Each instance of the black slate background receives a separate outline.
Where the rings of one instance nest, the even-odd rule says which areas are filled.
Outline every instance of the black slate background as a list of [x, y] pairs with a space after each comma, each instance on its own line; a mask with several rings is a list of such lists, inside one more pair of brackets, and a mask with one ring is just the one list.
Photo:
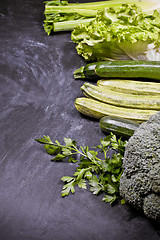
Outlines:
[[109, 240], [121, 239], [132, 240], [138, 239], [153, 240], [160, 240], [159, 226], [146, 218], [129, 206], [123, 206], [119, 204], [112, 206], [101, 201], [101, 197], [94, 196], [87, 190], [76, 189], [76, 193], [65, 198], [61, 198], [61, 189], [63, 185], [60, 179], [65, 175], [73, 175], [76, 165], [65, 162], [61, 163], [54, 163], [50, 161], [50, 157], [44, 152], [43, 147], [34, 140], [48, 134], [54, 140], [62, 141], [63, 137], [70, 137], [77, 141], [79, 145], [98, 145], [100, 138], [106, 136], [100, 131], [98, 122], [84, 117], [78, 113], [74, 106], [74, 101], [77, 97], [82, 96], [80, 89], [83, 82], [74, 80], [73, 71], [85, 63], [83, 59], [77, 55], [74, 43], [70, 39], [70, 33], [59, 33], [48, 37], [43, 29], [43, 18], [44, 4], [42, 0], [5, 0], [0, 2], [0, 122], [0, 240], [100, 240], [104, 239]]

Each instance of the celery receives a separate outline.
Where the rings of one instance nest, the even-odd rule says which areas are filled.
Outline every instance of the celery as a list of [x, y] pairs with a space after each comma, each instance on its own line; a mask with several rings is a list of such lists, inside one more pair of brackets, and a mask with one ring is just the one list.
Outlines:
[[45, 2], [45, 9], [44, 13], [45, 17], [44, 24], [44, 29], [49, 36], [52, 32], [63, 31], [69, 31], [73, 30], [76, 25], [81, 24], [85, 24], [92, 20], [96, 15], [98, 11], [103, 9], [107, 7], [112, 7], [116, 8], [120, 7], [121, 4], [136, 4], [142, 8], [142, 9], [148, 13], [152, 13], [154, 11], [152, 10], [160, 9], [160, 5], [157, 0], [142, 0], [141, 2], [138, 0], [113, 0], [96, 2], [82, 3], [68, 3], [67, 1], [53, 0], [54, 1], [49, 1]]
[[54, 25], [54, 32], [65, 31], [70, 31], [74, 29], [74, 28], [80, 24], [87, 24], [92, 20], [95, 18], [89, 18], [87, 19], [74, 20], [59, 22], [55, 22]]

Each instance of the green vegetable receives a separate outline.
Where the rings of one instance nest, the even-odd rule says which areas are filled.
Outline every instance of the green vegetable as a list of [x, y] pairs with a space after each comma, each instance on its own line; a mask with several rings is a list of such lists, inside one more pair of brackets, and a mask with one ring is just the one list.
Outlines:
[[139, 126], [139, 124], [134, 121], [128, 120], [123, 118], [111, 116], [106, 116], [102, 118], [101, 117], [99, 124], [100, 127], [102, 131], [107, 132], [105, 133], [109, 133], [111, 132], [117, 135], [122, 137], [127, 138], [131, 137], [135, 131]]
[[81, 113], [85, 115], [93, 118], [100, 119], [105, 116], [112, 116], [119, 117], [127, 119], [136, 121], [141, 122], [148, 120], [149, 117], [157, 112], [156, 110], [137, 109], [129, 108], [119, 107], [105, 103], [89, 98], [81, 97], [75, 100], [75, 106], [77, 110]]
[[119, 77], [120, 78], [147, 78], [156, 80], [160, 80], [160, 61], [154, 61], [150, 62], [137, 60], [127, 60], [125, 61], [107, 61], [97, 63], [96, 66], [95, 71], [98, 76], [102, 77], [115, 78]]
[[149, 95], [137, 95], [130, 93], [130, 91], [128, 88], [128, 93], [123, 93], [115, 91], [102, 87], [91, 84], [86, 82], [86, 84], [85, 82], [81, 88], [81, 89], [85, 96], [86, 96], [105, 103], [120, 107], [123, 107], [137, 109], [149, 109], [160, 110], [160, 94], [159, 96]]
[[126, 146], [125, 151], [123, 163], [123, 168], [124, 170], [120, 182], [120, 193], [122, 197], [126, 199], [126, 201], [132, 205], [136, 208], [143, 211], [146, 216], [159, 222], [160, 224], [160, 111], [156, 115], [151, 116], [147, 122], [141, 124], [140, 126], [129, 140]]
[[[112, 133], [105, 138], [100, 140], [100, 144], [91, 150], [90, 151], [88, 146], [83, 146], [77, 147], [77, 142], [69, 138], [64, 138], [64, 145], [60, 144], [59, 141], [52, 142], [49, 136], [45, 136], [42, 138], [35, 140], [38, 142], [45, 145], [44, 146], [48, 154], [53, 155], [52, 161], [60, 161], [68, 157], [69, 162], [77, 163], [76, 154], [80, 155], [80, 160], [77, 167], [76, 171], [72, 177], [68, 176], [65, 176], [61, 179], [65, 184], [62, 189], [62, 197], [66, 196], [70, 193], [75, 193], [75, 186], [77, 185], [81, 188], [86, 189], [87, 187], [86, 183], [88, 182], [90, 186], [90, 190], [92, 193], [97, 195], [101, 192], [105, 194], [102, 199], [103, 201], [113, 203], [119, 196], [119, 183], [122, 172], [122, 162], [126, 141], [122, 141], [121, 139], [117, 139], [115, 135]], [[107, 156], [108, 151], [112, 149], [113, 153], [112, 159]], [[97, 154], [101, 154], [102, 152], [104, 156], [104, 159], [99, 158]]]
[[84, 78], [89, 79], [93, 79], [98, 80], [99, 78], [95, 72], [95, 67], [96, 69], [97, 62], [93, 63], [90, 63], [76, 70], [75, 70], [74, 74], [74, 78], [77, 79]]
[[77, 79], [94, 79], [98, 80], [100, 77], [96, 74], [95, 70], [96, 68], [97, 62], [93, 62], [93, 63], [86, 64], [85, 66], [80, 67], [80, 68], [75, 70], [74, 74], [74, 78]]
[[129, 93], [127, 92], [137, 95], [147, 95], [160, 97], [160, 83], [158, 82], [152, 82], [140, 81], [130, 80], [112, 79], [114, 80], [108, 79], [110, 80], [101, 80], [97, 81], [97, 86], [101, 86], [101, 87], [114, 91], [124, 93]]
[[87, 24], [92, 20], [94, 19], [92, 18], [88, 18], [90, 19], [82, 19], [74, 20], [59, 22], [55, 22], [53, 26], [53, 31], [56, 32], [65, 31], [69, 31], [74, 29], [74, 27], [78, 26], [80, 24]]
[[[88, 77], [95, 78], [97, 75], [97, 78], [118, 78], [127, 79], [125, 78], [131, 79], [135, 78], [136, 79], [143, 78], [150, 79], [160, 81], [160, 61], [152, 61], [132, 60], [125, 60], [123, 61], [117, 60], [115, 61], [103, 61], [89, 64], [89, 68], [88, 65], [87, 65], [80, 68], [75, 71], [74, 74], [75, 79], [80, 78], [90, 78]], [[92, 65], [92, 70], [90, 71], [91, 67]]]
[[116, 60], [137, 60], [156, 61], [160, 61], [160, 37], [159, 39], [160, 31], [160, 13], [156, 10], [150, 15], [146, 13], [137, 5], [124, 4], [117, 8], [106, 8], [98, 12], [95, 19], [91, 21], [86, 25], [81, 24], [75, 27], [71, 35], [71, 39], [77, 44], [76, 48], [79, 55], [83, 56], [86, 61]]
[[86, 24], [95, 18], [98, 11], [107, 7], [112, 7], [117, 8], [123, 3], [129, 3], [133, 4], [135, 3], [142, 7], [144, 11], [151, 13], [155, 10], [159, 8], [159, 3], [155, 0], [141, 0], [143, 1], [135, 0], [125, 0], [119, 1], [121, 0], [103, 1], [96, 2], [82, 3], [70, 3], [67, 1], [63, 1], [55, 0], [53, 1], [46, 1], [45, 4], [45, 9], [44, 13], [45, 17], [44, 24], [44, 29], [48, 35], [52, 33], [52, 32], [63, 31], [69, 31], [74, 29], [74, 27], [80, 24]]

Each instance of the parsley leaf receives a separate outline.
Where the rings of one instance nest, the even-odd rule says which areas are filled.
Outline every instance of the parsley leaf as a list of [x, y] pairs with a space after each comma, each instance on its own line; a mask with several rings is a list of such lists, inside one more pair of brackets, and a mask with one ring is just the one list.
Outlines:
[[62, 197], [67, 196], [70, 192], [73, 193], [75, 192], [74, 185], [75, 179], [70, 177], [62, 177], [61, 180], [65, 182], [67, 181], [67, 184], [64, 185], [62, 189]]
[[92, 179], [89, 180], [89, 184], [91, 185], [90, 191], [92, 191], [92, 193], [97, 195], [103, 188], [98, 179], [96, 175], [93, 175]]
[[[70, 163], [77, 163], [77, 168], [73, 176], [74, 177], [66, 176], [62, 177], [61, 179], [64, 183], [62, 190], [62, 197], [69, 195], [69, 193], [74, 193], [76, 184], [79, 188], [87, 189], [87, 181], [90, 186], [90, 190], [93, 194], [97, 195], [101, 193], [105, 194], [102, 199], [102, 201], [113, 203], [119, 196], [119, 188], [120, 178], [123, 171], [122, 166], [123, 159], [126, 142], [121, 140], [121, 138], [117, 139], [116, 135], [111, 134], [100, 140], [100, 144], [94, 147], [90, 150], [88, 146], [83, 146], [77, 147], [77, 142], [69, 138], [64, 138], [64, 143], [63, 145], [57, 140], [53, 143], [49, 136], [45, 136], [42, 138], [35, 140], [43, 145], [47, 153], [48, 154], [53, 156], [52, 161], [61, 161], [67, 158]], [[107, 156], [109, 150], [113, 151], [112, 157]], [[99, 158], [99, 155], [103, 155], [104, 155], [103, 159]], [[122, 198], [122, 203], [124, 202]]]

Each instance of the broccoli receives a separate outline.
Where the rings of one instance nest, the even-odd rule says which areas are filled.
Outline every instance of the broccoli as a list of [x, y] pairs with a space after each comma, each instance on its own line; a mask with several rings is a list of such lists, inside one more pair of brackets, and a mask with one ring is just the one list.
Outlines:
[[148, 121], [144, 122], [140, 126], [129, 140], [126, 146], [123, 162], [123, 173], [120, 180], [120, 193], [123, 198], [129, 203], [136, 208], [143, 211], [146, 216], [159, 222], [160, 222], [160, 111], [156, 114], [151, 116]]

